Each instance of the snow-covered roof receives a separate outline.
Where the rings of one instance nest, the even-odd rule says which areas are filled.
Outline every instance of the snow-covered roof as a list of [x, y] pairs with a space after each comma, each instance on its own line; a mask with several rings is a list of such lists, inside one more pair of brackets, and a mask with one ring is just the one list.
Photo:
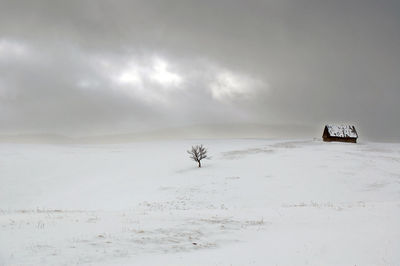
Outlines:
[[326, 127], [330, 136], [332, 137], [351, 138], [357, 138], [358, 136], [355, 127], [351, 125], [326, 125]]

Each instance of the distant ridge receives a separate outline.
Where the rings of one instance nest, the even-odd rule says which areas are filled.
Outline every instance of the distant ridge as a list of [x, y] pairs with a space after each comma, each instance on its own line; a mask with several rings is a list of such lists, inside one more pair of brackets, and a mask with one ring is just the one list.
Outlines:
[[129, 133], [78, 137], [69, 137], [64, 135], [52, 134], [29, 134], [7, 135], [0, 135], [0, 142], [7, 143], [36, 143], [73, 144], [120, 143], [140, 141], [162, 140], [197, 139], [215, 139], [238, 138], [282, 138], [305, 137], [311, 138], [317, 136], [319, 132], [319, 127], [317, 130], [309, 126], [295, 125], [270, 125], [248, 124], [227, 124], [225, 125], [197, 125], [182, 127], [170, 128]]
[[56, 134], [17, 134], [13, 135], [0, 135], [0, 142], [7, 143], [73, 143], [76, 139], [65, 136]]

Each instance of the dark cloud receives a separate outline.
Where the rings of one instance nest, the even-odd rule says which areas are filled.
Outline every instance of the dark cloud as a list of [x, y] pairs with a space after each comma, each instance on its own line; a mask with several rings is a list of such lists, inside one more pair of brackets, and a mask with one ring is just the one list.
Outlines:
[[400, 98], [400, 16], [400, 5], [398, 1], [319, 1], [313, 0], [253, 1], [60, 1], [41, 0], [36, 1], [0, 0], [0, 131], [4, 133], [31, 132], [49, 132], [72, 134], [110, 133], [199, 124], [248, 123], [269, 124], [293, 124], [319, 127], [326, 122], [355, 122], [362, 130], [362, 135], [367, 138], [383, 140], [398, 140], [400, 108], [397, 103]]

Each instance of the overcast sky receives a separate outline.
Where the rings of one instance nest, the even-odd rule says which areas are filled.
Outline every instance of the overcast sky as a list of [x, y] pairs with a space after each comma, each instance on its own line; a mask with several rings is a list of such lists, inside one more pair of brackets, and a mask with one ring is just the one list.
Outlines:
[[359, 133], [368, 138], [382, 140], [400, 140], [400, 11], [400, 1], [352, 0], [286, 0], [244, 1], [226, 0], [110, 1], [0, 0], [0, 134], [41, 132], [84, 135], [114, 133], [202, 124], [291, 124], [321, 127], [326, 123], [339, 122], [353, 122], [363, 130]]

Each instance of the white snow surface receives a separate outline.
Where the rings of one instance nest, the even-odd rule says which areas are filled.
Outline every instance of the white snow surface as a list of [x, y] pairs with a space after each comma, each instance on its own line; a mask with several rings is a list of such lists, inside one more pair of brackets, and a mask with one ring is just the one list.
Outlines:
[[330, 136], [336, 137], [347, 138], [345, 137], [353, 138], [357, 138], [358, 136], [354, 126], [350, 125], [326, 125], [328, 132]]
[[[326, 143], [314, 140], [187, 140], [183, 141], [160, 141], [123, 144], [87, 145], [0, 144], [0, 265], [266, 265], [400, 265], [400, 144], [366, 143]], [[205, 144], [213, 159], [204, 161], [203, 168], [197, 168], [196, 163], [189, 160], [186, 150], [196, 144]]]

